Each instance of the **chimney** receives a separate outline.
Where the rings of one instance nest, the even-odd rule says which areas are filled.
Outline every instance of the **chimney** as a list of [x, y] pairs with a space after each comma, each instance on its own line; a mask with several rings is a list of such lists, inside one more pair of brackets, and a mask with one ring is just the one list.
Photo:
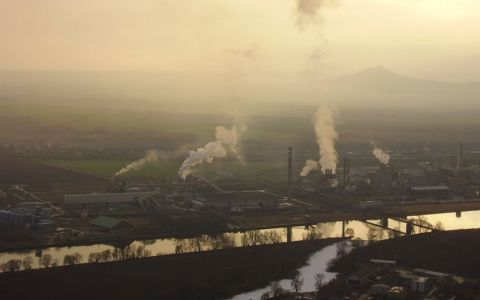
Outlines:
[[292, 147], [289, 147], [288, 150], [288, 187], [288, 196], [290, 197], [291, 192], [291, 188], [292, 172]]
[[464, 147], [463, 143], [459, 143], [459, 145], [457, 157], [457, 163], [456, 170], [459, 171], [463, 170], [464, 166], [464, 158], [463, 147]]
[[349, 161], [347, 157], [345, 156], [343, 160], [343, 183], [346, 185], [348, 174], [349, 176], [350, 170]]
[[186, 182], [184, 182], [184, 205], [188, 208], [190, 208], [190, 200], [188, 188]]

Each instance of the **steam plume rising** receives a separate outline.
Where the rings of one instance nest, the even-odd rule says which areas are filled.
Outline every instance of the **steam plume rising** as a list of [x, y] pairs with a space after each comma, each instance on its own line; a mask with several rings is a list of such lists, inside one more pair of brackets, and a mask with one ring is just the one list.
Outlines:
[[140, 159], [129, 164], [123, 168], [114, 175], [114, 177], [117, 177], [125, 174], [133, 170], [138, 170], [144, 167], [145, 165], [155, 163], [162, 159], [166, 159], [167, 158], [167, 154], [166, 153], [155, 150], [148, 150], [143, 158]]
[[199, 148], [195, 151], [190, 151], [188, 157], [184, 161], [178, 172], [180, 177], [185, 180], [187, 176], [193, 173], [195, 167], [205, 162], [212, 163], [215, 158], [222, 158], [226, 156], [228, 151], [229, 151], [238, 157], [239, 153], [238, 148], [239, 132], [235, 126], [230, 130], [218, 125], [216, 128], [216, 140], [208, 143], [203, 147]]
[[390, 160], [390, 155], [385, 151], [380, 148], [375, 146], [372, 152], [372, 153], [382, 164], [387, 165], [389, 164]]
[[336, 111], [334, 107], [330, 105], [323, 105], [317, 110], [315, 117], [315, 127], [316, 139], [319, 149], [320, 159], [315, 168], [315, 162], [311, 160], [307, 160], [306, 164], [301, 173], [301, 176], [307, 176], [310, 171], [320, 168], [323, 174], [328, 168], [335, 174], [338, 160], [338, 155], [335, 146], [336, 141], [338, 138], [338, 134], [335, 128], [335, 117]]
[[310, 172], [314, 170], [318, 170], [320, 167], [319, 163], [313, 160], [309, 160], [311, 159], [307, 160], [305, 165], [303, 168], [301, 174], [300, 172], [300, 176], [307, 176]]

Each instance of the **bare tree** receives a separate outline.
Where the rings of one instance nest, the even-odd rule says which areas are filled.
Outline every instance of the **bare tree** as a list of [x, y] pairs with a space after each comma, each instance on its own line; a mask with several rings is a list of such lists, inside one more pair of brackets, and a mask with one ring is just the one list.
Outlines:
[[217, 238], [220, 249], [234, 248], [235, 246], [235, 239], [233, 235], [225, 233], [225, 234], [218, 235]]
[[45, 254], [41, 256], [40, 263], [44, 268], [48, 268], [50, 265], [52, 261], [52, 256], [49, 254]]
[[315, 286], [317, 293], [320, 290], [323, 285], [324, 281], [324, 274], [322, 273], [317, 273], [315, 276]]
[[110, 260], [112, 256], [112, 253], [110, 249], [105, 249], [107, 250], [102, 251], [101, 256], [102, 256], [102, 260], [105, 262], [111, 261]]
[[420, 216], [416, 217], [413, 217], [408, 219], [412, 224], [417, 225], [415, 229], [416, 231], [417, 229], [419, 233], [423, 233], [428, 231], [429, 229], [427, 228], [435, 228], [435, 226], [428, 222], [426, 217], [424, 216]]
[[312, 226], [308, 228], [307, 232], [303, 234], [303, 240], [311, 240], [320, 239], [322, 236], [322, 234], [318, 228]]
[[8, 271], [8, 267], [7, 263], [2, 263], [4, 264], [0, 264], [0, 269], [2, 272], [6, 272]]
[[270, 296], [270, 291], [267, 291], [265, 292], [261, 295], [260, 300], [265, 300], [269, 299], [271, 295]]
[[21, 267], [22, 263], [22, 261], [17, 259], [11, 259], [6, 263], [7, 267], [7, 271], [12, 272], [19, 271]]
[[56, 267], [59, 266], [59, 259], [57, 258], [56, 257], [51, 265], [52, 267]]
[[435, 229], [439, 230], [443, 230], [441, 231], [445, 230], [445, 228], [442, 222], [440, 221], [438, 221], [435, 225]]
[[297, 293], [300, 291], [304, 281], [302, 277], [298, 271], [295, 276], [291, 281], [291, 285], [294, 292], [295, 291]]
[[74, 265], [80, 263], [82, 259], [82, 255], [77, 252], [74, 253], [70, 255], [65, 255], [63, 260], [63, 264], [66, 265]]
[[369, 243], [382, 240], [384, 237], [384, 230], [371, 227], [370, 227], [367, 233], [367, 239]]
[[243, 234], [242, 239], [242, 245], [245, 246], [251, 246], [260, 245], [265, 243], [265, 237], [260, 230], [252, 230]]
[[186, 252], [187, 244], [186, 246], [186, 241], [182, 239], [176, 239], [175, 242], [175, 254], [178, 254]]
[[26, 270], [30, 270], [32, 268], [33, 262], [33, 258], [29, 256], [27, 256], [22, 262], [23, 269]]
[[75, 257], [75, 260], [77, 264], [81, 262], [83, 258], [83, 257], [80, 253], [76, 252], [72, 255]]
[[101, 261], [101, 254], [99, 253], [93, 252], [89, 254], [88, 261], [90, 263], [97, 263]]
[[207, 235], [201, 235], [201, 236], [194, 238], [190, 239], [189, 241], [189, 245], [192, 250], [198, 252], [202, 251], [203, 247], [209, 242], [209, 236]]
[[120, 249], [116, 247], [112, 252], [112, 259], [115, 261], [117, 261], [121, 259]]
[[346, 228], [345, 233], [346, 236], [349, 237], [353, 237], [355, 236], [355, 232], [353, 228], [349, 227], [350, 228]]
[[336, 248], [337, 257], [343, 257], [347, 252], [347, 246], [348, 246], [346, 242], [344, 241], [342, 242], [337, 243]]
[[277, 282], [273, 282], [270, 287], [271, 291], [271, 296], [274, 297], [278, 297], [282, 294], [283, 290], [279, 283]]
[[140, 258], [147, 257], [151, 255], [151, 251], [147, 250], [144, 245], [139, 245], [139, 246], [133, 249], [134, 253], [134, 257], [136, 258]]
[[282, 235], [275, 230], [273, 230], [265, 232], [264, 237], [265, 243], [268, 244], [277, 244], [282, 242]]

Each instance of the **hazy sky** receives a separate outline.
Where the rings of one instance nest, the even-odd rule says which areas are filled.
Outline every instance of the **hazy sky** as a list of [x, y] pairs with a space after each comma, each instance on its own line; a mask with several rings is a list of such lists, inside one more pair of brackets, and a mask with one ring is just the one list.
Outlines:
[[[314, 72], [320, 76], [331, 77], [379, 65], [409, 76], [445, 80], [480, 81], [480, 1], [474, 0], [213, 0], [0, 0], [0, 68], [4, 70], [148, 70], [179, 73], [218, 72], [241, 65], [243, 61], [248, 61], [247, 67], [263, 73], [293, 73]], [[308, 15], [299, 19], [297, 1], [313, 4], [328, 2], [316, 15]]]

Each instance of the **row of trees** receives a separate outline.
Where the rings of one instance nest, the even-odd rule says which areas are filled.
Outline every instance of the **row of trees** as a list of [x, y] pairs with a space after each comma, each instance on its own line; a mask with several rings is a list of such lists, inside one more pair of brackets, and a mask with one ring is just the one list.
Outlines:
[[100, 252], [90, 253], [88, 260], [89, 263], [95, 263], [112, 261], [116, 261], [147, 257], [151, 256], [151, 251], [146, 249], [145, 244], [138, 245], [132, 244], [122, 248], [115, 248], [112, 250], [108, 249]]
[[[205, 251], [206, 250], [217, 250], [230, 248], [234, 248], [236, 245], [235, 234], [225, 233], [224, 234], [212, 235], [203, 235], [195, 238], [187, 239], [177, 239], [175, 242], [175, 253], [177, 254], [181, 253]], [[263, 232], [259, 230], [254, 230], [243, 233], [240, 239], [241, 246], [253, 246], [271, 244], [277, 244], [282, 242], [284, 235], [275, 230], [272, 230]]]
[[[28, 270], [32, 269], [34, 261], [32, 257], [28, 256], [22, 260], [16, 259], [12, 259], [0, 265], [0, 270], [3, 272], [11, 272], [23, 270]], [[55, 267], [60, 265], [60, 261], [57, 259], [53, 259], [50, 254], [45, 254], [39, 258], [39, 266], [46, 268], [51, 267]], [[63, 259], [63, 265], [72, 265], [80, 263], [82, 260], [82, 255], [77, 252], [71, 254], [65, 255]]]
[[235, 238], [233, 234], [224, 233], [226, 234], [219, 234], [214, 236], [204, 235], [195, 238], [189, 239], [177, 239], [175, 242], [175, 253], [177, 254], [191, 252], [198, 252], [206, 250], [215, 250], [231, 248], [235, 248]]
[[[215, 235], [203, 235], [195, 238], [187, 239], [177, 239], [175, 242], [175, 254], [232, 248], [236, 246], [235, 234], [227, 233]], [[145, 243], [139, 245], [133, 244], [123, 248], [108, 249], [100, 252], [94, 252], [89, 254], [88, 259], [88, 263], [96, 263], [112, 261], [117, 261], [151, 256], [151, 251], [147, 250], [145, 246], [149, 242], [145, 240]], [[288, 233], [275, 230], [264, 231], [256, 230], [252, 230], [242, 234], [240, 238], [240, 242], [242, 246], [252, 246], [282, 243]], [[31, 269], [33, 265], [33, 261], [32, 257], [27, 257], [23, 260], [13, 259], [5, 263], [0, 265], [0, 270], [4, 272], [12, 271], [27, 270]], [[44, 254], [39, 260], [39, 266], [46, 268], [60, 266], [60, 260], [52, 258], [51, 254]], [[73, 265], [81, 263], [83, 258], [79, 252], [65, 255], [63, 259], [63, 265]], [[310, 227], [303, 235], [303, 240], [310, 240], [322, 238], [322, 234], [318, 227]]]

